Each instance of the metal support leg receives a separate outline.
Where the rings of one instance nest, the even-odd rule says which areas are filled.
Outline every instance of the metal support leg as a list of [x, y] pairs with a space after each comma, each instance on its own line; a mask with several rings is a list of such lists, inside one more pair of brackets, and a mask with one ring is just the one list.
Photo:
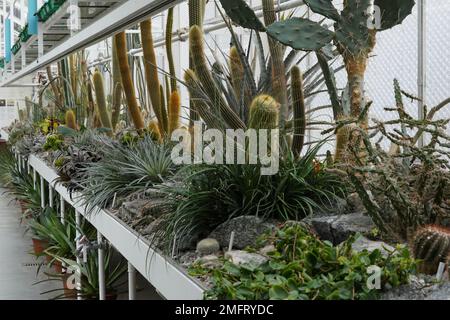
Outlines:
[[103, 238], [101, 233], [97, 231], [97, 241], [99, 245], [98, 254], [98, 262], [99, 284], [99, 300], [106, 300], [106, 293], [105, 274], [105, 269], [104, 260], [105, 254], [104, 250], [101, 245], [103, 241]]
[[61, 222], [64, 226], [65, 224], [65, 201], [63, 197], [61, 195], [60, 197], [60, 216]]
[[54, 202], [53, 204], [54, 198], [54, 194], [53, 190], [54, 190], [51, 184], [52, 183], [47, 184], [49, 185], [49, 207], [52, 208], [54, 207]]
[[44, 208], [45, 208], [45, 203], [46, 205], [45, 198], [45, 181], [43, 177], [41, 175], [40, 177], [40, 184], [41, 200], [41, 207]]
[[[81, 216], [79, 212], [77, 211], [75, 211], [75, 215], [76, 233], [76, 247], [78, 250], [79, 246], [79, 242], [81, 234], [79, 230], [80, 230], [81, 224]], [[76, 261], [79, 266], [81, 262], [80, 257], [77, 256]], [[78, 291], [79, 290], [81, 289], [81, 284], [79, 281], [76, 286]], [[82, 298], [79, 293], [77, 299], [78, 300], [82, 300]]]
[[132, 264], [130, 263], [128, 263], [128, 274], [129, 294], [129, 300], [136, 300], [136, 270]]
[[33, 188], [36, 189], [37, 185], [37, 173], [35, 168], [33, 166]]

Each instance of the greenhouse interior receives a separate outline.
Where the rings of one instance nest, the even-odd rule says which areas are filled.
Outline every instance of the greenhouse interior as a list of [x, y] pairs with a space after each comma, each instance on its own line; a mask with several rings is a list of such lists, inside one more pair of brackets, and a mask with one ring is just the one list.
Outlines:
[[[450, 62], [445, 43], [450, 44], [450, 3], [445, 0], [103, 0], [0, 0], [0, 300], [116, 300], [181, 301], [256, 300], [260, 301], [297, 300], [450, 300], [450, 77]], [[202, 309], [180, 310], [186, 315]]]

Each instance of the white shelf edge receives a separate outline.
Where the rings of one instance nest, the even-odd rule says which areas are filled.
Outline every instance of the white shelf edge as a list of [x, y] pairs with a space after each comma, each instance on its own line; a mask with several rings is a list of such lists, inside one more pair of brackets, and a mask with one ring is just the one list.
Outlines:
[[104, 210], [98, 210], [98, 213], [86, 215], [84, 208], [75, 199], [80, 195], [73, 194], [71, 197], [67, 189], [62, 185], [54, 182], [58, 177], [57, 173], [42, 160], [34, 155], [30, 155], [29, 160], [30, 166], [35, 169], [37, 173], [52, 185], [57, 193], [61, 195], [64, 199], [89, 221], [123, 256], [127, 260], [155, 287], [164, 298], [171, 300], [203, 300], [204, 290], [198, 282], [186, 274], [170, 260], [151, 248], [148, 243], [141, 238], [123, 223]]

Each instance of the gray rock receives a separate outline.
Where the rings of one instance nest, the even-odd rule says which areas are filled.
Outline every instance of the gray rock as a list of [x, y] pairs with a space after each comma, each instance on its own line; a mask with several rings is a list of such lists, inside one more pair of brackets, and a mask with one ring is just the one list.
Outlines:
[[217, 239], [222, 248], [228, 248], [231, 234], [234, 230], [235, 233], [233, 249], [243, 249], [249, 246], [255, 245], [257, 238], [264, 233], [274, 229], [275, 225], [271, 223], [263, 221], [263, 220], [255, 216], [242, 216], [230, 220], [217, 227], [209, 236], [211, 238]]
[[208, 255], [198, 258], [195, 262], [195, 263], [199, 263], [202, 266], [206, 268], [211, 268], [209, 269], [217, 268], [221, 266], [221, 262], [218, 256], [214, 255]]
[[366, 236], [370, 235], [375, 226], [371, 218], [361, 213], [353, 213], [346, 215], [322, 216], [315, 216], [309, 217], [303, 220], [305, 223], [309, 224], [322, 240], [327, 240], [336, 245], [341, 243], [346, 240], [352, 235], [359, 233]]
[[358, 194], [357, 193], [353, 193], [347, 196], [347, 209], [351, 212], [366, 212], [366, 209], [363, 204]]
[[262, 255], [267, 256], [268, 254], [276, 251], [276, 249], [274, 245], [268, 245], [264, 247], [259, 250], [259, 253]]
[[268, 258], [262, 255], [254, 253], [250, 253], [245, 251], [236, 250], [234, 251], [230, 251], [226, 253], [225, 254], [225, 258], [229, 260], [233, 263], [237, 265], [248, 264], [246, 265], [251, 265], [256, 267], [261, 265], [269, 260]]
[[216, 239], [208, 238], [209, 239], [204, 239], [200, 241], [197, 245], [196, 252], [201, 255], [204, 256], [211, 255], [218, 252], [220, 249], [220, 245], [218, 241]]
[[353, 243], [352, 248], [353, 250], [357, 252], [361, 252], [365, 250], [367, 250], [370, 252], [379, 249], [383, 255], [387, 256], [390, 253], [387, 251], [391, 251], [395, 250], [395, 248], [382, 241], [374, 241], [370, 240], [363, 236], [361, 236]]
[[398, 287], [388, 291], [382, 294], [381, 300], [450, 300], [450, 282], [446, 282], [435, 284], [433, 284], [431, 277], [421, 275], [420, 277], [412, 276], [409, 284]]

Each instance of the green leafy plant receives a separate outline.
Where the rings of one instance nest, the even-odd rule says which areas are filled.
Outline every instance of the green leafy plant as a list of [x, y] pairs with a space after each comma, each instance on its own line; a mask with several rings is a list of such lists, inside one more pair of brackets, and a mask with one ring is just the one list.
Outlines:
[[46, 142], [43, 146], [43, 149], [46, 151], [57, 151], [62, 150], [63, 146], [64, 146], [64, 142], [63, 138], [59, 135], [55, 134], [52, 134], [47, 137]]
[[395, 287], [408, 282], [409, 276], [415, 272], [417, 262], [411, 257], [407, 247], [399, 247], [395, 250], [384, 255], [380, 250], [356, 252], [351, 249], [356, 237], [353, 237], [336, 247], [328, 242], [319, 240], [298, 224], [290, 223], [262, 239], [264, 244], [271, 244], [275, 245], [275, 251], [269, 253], [269, 260], [265, 263], [258, 266], [250, 264], [236, 265], [227, 261], [220, 268], [210, 269], [195, 265], [190, 270], [191, 276], [210, 276], [214, 287], [205, 294], [205, 299], [269, 300], [353, 300], [376, 299], [382, 291], [375, 289], [370, 289], [367, 284], [370, 276], [369, 268], [376, 265], [381, 271], [381, 284], [383, 289], [389, 286]]

